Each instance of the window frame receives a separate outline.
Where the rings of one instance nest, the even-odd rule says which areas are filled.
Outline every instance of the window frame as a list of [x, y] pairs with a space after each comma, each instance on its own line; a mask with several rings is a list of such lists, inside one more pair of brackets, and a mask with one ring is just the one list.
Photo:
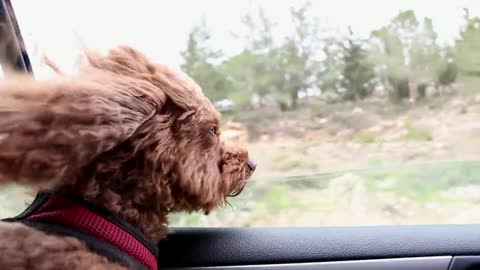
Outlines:
[[4, 78], [8, 78], [10, 74], [4, 71], [9, 70], [9, 69], [15, 73], [28, 73], [33, 75], [31, 64], [20, 29], [17, 18], [12, 5], [11, 0], [0, 0], [0, 24], [4, 24], [4, 37], [10, 37], [8, 40], [0, 42], [10, 42], [10, 44], [1, 44], [0, 49], [0, 59]]

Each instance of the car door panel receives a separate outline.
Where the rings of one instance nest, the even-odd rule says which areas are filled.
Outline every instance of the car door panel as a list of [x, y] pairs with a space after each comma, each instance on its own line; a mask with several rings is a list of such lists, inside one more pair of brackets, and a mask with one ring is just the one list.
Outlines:
[[252, 265], [233, 266], [199, 267], [177, 268], [166, 268], [169, 269], [198, 270], [217, 270], [221, 269], [230, 270], [264, 270], [268, 269], [275, 270], [285, 270], [289, 269], [294, 270], [448, 270], [452, 257], [450, 256], [442, 256], [440, 257], [427, 257], [411, 258], [391, 259], [369, 260], [344, 261], [334, 262], [304, 263]]
[[[445, 261], [449, 266], [451, 257], [480, 255], [480, 225], [426, 225], [422, 226], [335, 227], [315, 228], [173, 228], [166, 241], [160, 243], [160, 264], [162, 269], [341, 269], [365, 269], [363, 267], [371, 267], [377, 270], [376, 266], [387, 267], [382, 269], [402, 269], [422, 264], [425, 269], [445, 269]], [[476, 264], [477, 257], [468, 257]]]

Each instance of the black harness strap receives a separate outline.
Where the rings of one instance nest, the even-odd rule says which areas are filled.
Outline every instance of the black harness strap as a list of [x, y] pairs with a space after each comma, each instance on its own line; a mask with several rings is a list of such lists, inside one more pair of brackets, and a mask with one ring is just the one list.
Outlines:
[[19, 221], [29, 227], [30, 227], [44, 232], [48, 234], [54, 235], [65, 236], [73, 237], [78, 239], [85, 243], [88, 248], [93, 252], [101, 255], [109, 259], [110, 261], [118, 263], [123, 266], [129, 269], [134, 270], [148, 270], [144, 265], [140, 263], [135, 259], [110, 244], [100, 240], [93, 236], [87, 233], [68, 227], [57, 224], [47, 223], [43, 222], [23, 221]]
[[[112, 261], [118, 263], [127, 268], [133, 270], [148, 270], [146, 266], [134, 258], [110, 244], [99, 239], [93, 235], [74, 228], [69, 227], [58, 224], [27, 220], [27, 218], [44, 205], [48, 200], [51, 194], [50, 192], [39, 192], [32, 203], [20, 214], [11, 218], [2, 219], [1, 221], [8, 222], [19, 222], [37, 230], [42, 231], [48, 234], [55, 235], [74, 237], [84, 242], [91, 251], [106, 257], [107, 258]], [[155, 254], [158, 255], [157, 249]]]

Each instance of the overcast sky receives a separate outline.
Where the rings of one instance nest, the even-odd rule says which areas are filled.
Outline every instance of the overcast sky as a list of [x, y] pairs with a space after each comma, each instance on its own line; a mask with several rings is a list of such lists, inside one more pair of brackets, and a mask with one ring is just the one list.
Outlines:
[[[13, 4], [36, 71], [37, 76], [49, 76], [37, 63], [41, 53], [47, 53], [64, 69], [71, 70], [78, 48], [74, 35], [76, 31], [89, 47], [105, 50], [120, 44], [128, 44], [136, 47], [146, 53], [157, 61], [176, 67], [181, 63], [179, 52], [185, 48], [187, 35], [190, 29], [204, 16], [211, 30], [215, 47], [229, 54], [235, 53], [240, 47], [239, 42], [231, 37], [231, 32], [238, 32], [241, 28], [239, 17], [260, 4], [264, 7], [269, 17], [279, 25], [277, 31], [281, 34], [288, 32], [291, 26], [288, 14], [289, 7], [304, 2], [299, 0], [134, 0], [126, 1], [118, 0], [15, 0]], [[480, 4], [478, 0], [313, 0], [312, 14], [318, 17], [325, 26], [345, 30], [347, 25], [351, 25], [357, 35], [365, 37], [373, 30], [385, 24], [401, 10], [413, 9], [419, 19], [426, 16], [432, 18], [441, 42], [451, 42], [456, 36], [463, 21], [463, 7], [469, 8], [472, 16], [480, 15]]]

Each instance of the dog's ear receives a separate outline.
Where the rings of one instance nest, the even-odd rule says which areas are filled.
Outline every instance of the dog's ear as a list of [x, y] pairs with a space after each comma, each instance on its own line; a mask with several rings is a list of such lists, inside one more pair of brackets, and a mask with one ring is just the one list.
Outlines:
[[58, 75], [65, 75], [63, 71], [60, 68], [48, 55], [44, 54], [42, 57], [42, 62]]
[[[100, 75], [95, 80], [70, 79], [66, 78], [47, 82], [20, 77], [10, 81], [0, 83], [0, 182], [15, 181], [52, 186], [60, 181], [73, 181], [79, 169], [90, 163], [99, 155], [111, 150], [132, 136], [139, 127], [154, 114], [160, 102], [165, 102], [166, 98], [162, 92], [144, 94], [140, 91], [134, 93], [133, 83], [125, 79], [107, 77], [102, 79]], [[155, 100], [151, 99], [155, 94]]]
[[189, 76], [177, 70], [174, 70], [166, 66], [151, 62], [150, 59], [141, 52], [133, 48], [126, 46], [120, 46], [117, 48], [113, 49], [105, 56], [89, 49], [85, 49], [85, 56], [87, 65], [95, 68], [113, 73], [121, 76], [128, 77], [137, 78], [154, 85], [160, 90], [177, 106], [186, 111], [198, 108], [200, 102], [204, 101], [205, 97], [199, 85], [192, 80]]

